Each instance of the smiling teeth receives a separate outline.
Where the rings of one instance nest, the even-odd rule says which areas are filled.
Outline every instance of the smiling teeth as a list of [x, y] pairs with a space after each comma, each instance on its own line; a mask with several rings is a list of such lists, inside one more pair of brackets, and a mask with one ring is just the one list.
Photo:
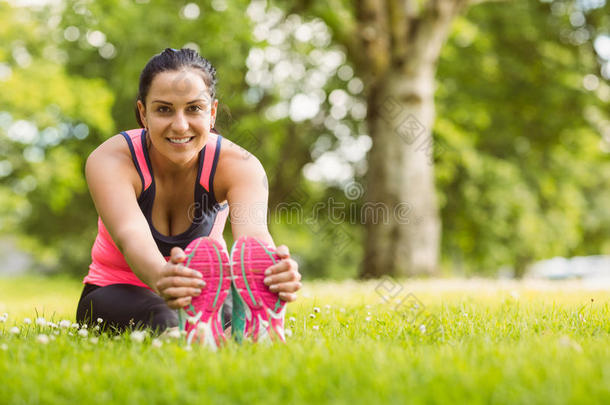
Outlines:
[[193, 138], [186, 138], [174, 139], [168, 138], [168, 139], [171, 143], [175, 143], [180, 144], [186, 143], [192, 139]]

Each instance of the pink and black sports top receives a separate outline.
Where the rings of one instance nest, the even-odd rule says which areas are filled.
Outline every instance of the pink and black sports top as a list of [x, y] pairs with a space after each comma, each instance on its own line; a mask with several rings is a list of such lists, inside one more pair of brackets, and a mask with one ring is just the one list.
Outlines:
[[[142, 191], [138, 199], [138, 204], [148, 222], [152, 235], [161, 253], [168, 259], [172, 247], [177, 246], [184, 249], [193, 240], [202, 236], [208, 236], [217, 240], [226, 247], [225, 241], [222, 236], [229, 210], [227, 204], [220, 205], [216, 200], [213, 189], [213, 180], [219, 156], [222, 136], [210, 133], [206, 144], [200, 153], [198, 171], [194, 192], [194, 201], [190, 214], [193, 219], [190, 227], [183, 233], [172, 236], [166, 236], [157, 231], [152, 222], [152, 211], [155, 194], [155, 183], [149, 156], [146, 146], [146, 131], [142, 129], [134, 129], [121, 133], [127, 142], [136, 168], [139, 174], [142, 184]], [[147, 287], [133, 272], [111, 237], [100, 218], [98, 218], [98, 233], [92, 249], [92, 261], [88, 274], [82, 282], [101, 286], [124, 283]]]

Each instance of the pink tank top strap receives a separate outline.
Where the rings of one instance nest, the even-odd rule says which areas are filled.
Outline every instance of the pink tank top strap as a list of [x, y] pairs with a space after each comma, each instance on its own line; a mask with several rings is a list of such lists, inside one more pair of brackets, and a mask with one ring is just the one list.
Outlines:
[[210, 192], [210, 181], [215, 162], [217, 159], [216, 152], [218, 148], [218, 143], [220, 139], [218, 135], [213, 133], [209, 133], [208, 140], [206, 144], [204, 154], [203, 165], [200, 179], [200, 183], [204, 189], [208, 192]]
[[134, 158], [134, 163], [136, 163], [138, 171], [139, 171], [142, 177], [143, 185], [143, 191], [149, 187], [152, 182], [152, 177], [146, 159], [144, 150], [145, 146], [143, 142], [143, 138], [144, 130], [140, 128], [141, 129], [134, 129], [124, 132], [131, 140], [132, 153]]

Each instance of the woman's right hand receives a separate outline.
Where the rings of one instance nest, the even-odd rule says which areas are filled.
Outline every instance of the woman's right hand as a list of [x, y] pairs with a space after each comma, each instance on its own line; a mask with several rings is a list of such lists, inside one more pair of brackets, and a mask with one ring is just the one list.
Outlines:
[[158, 293], [166, 302], [169, 307], [173, 309], [180, 309], [190, 304], [192, 297], [201, 294], [202, 288], [204, 288], [205, 284], [200, 273], [186, 267], [182, 264], [186, 259], [186, 255], [182, 249], [178, 247], [173, 247], [170, 253], [170, 259], [162, 268], [159, 280], [156, 283], [156, 288]]

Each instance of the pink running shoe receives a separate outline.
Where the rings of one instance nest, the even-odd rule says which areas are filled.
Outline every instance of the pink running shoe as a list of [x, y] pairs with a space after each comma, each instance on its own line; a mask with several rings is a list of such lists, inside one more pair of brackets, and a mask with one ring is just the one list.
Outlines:
[[224, 343], [226, 339], [224, 334], [222, 320], [222, 307], [229, 290], [231, 283], [229, 260], [227, 253], [221, 244], [208, 237], [201, 237], [192, 241], [185, 250], [187, 257], [185, 266], [201, 273], [206, 284], [200, 295], [192, 298], [191, 304], [179, 311], [180, 329], [186, 331], [187, 341], [189, 345], [195, 340], [215, 350]]
[[[238, 334], [238, 340], [243, 336], [251, 339], [255, 342], [267, 340], [279, 340], [285, 343], [284, 328], [285, 302], [280, 299], [278, 294], [271, 292], [264, 282], [264, 271], [270, 266], [277, 263], [282, 259], [275, 253], [275, 249], [252, 237], [241, 237], [235, 242], [231, 251], [231, 272], [234, 286], [238, 294], [235, 294], [241, 302], [234, 303], [234, 307], [243, 307], [245, 324], [240, 325], [240, 319], [231, 320]], [[237, 330], [243, 328], [243, 332]]]

